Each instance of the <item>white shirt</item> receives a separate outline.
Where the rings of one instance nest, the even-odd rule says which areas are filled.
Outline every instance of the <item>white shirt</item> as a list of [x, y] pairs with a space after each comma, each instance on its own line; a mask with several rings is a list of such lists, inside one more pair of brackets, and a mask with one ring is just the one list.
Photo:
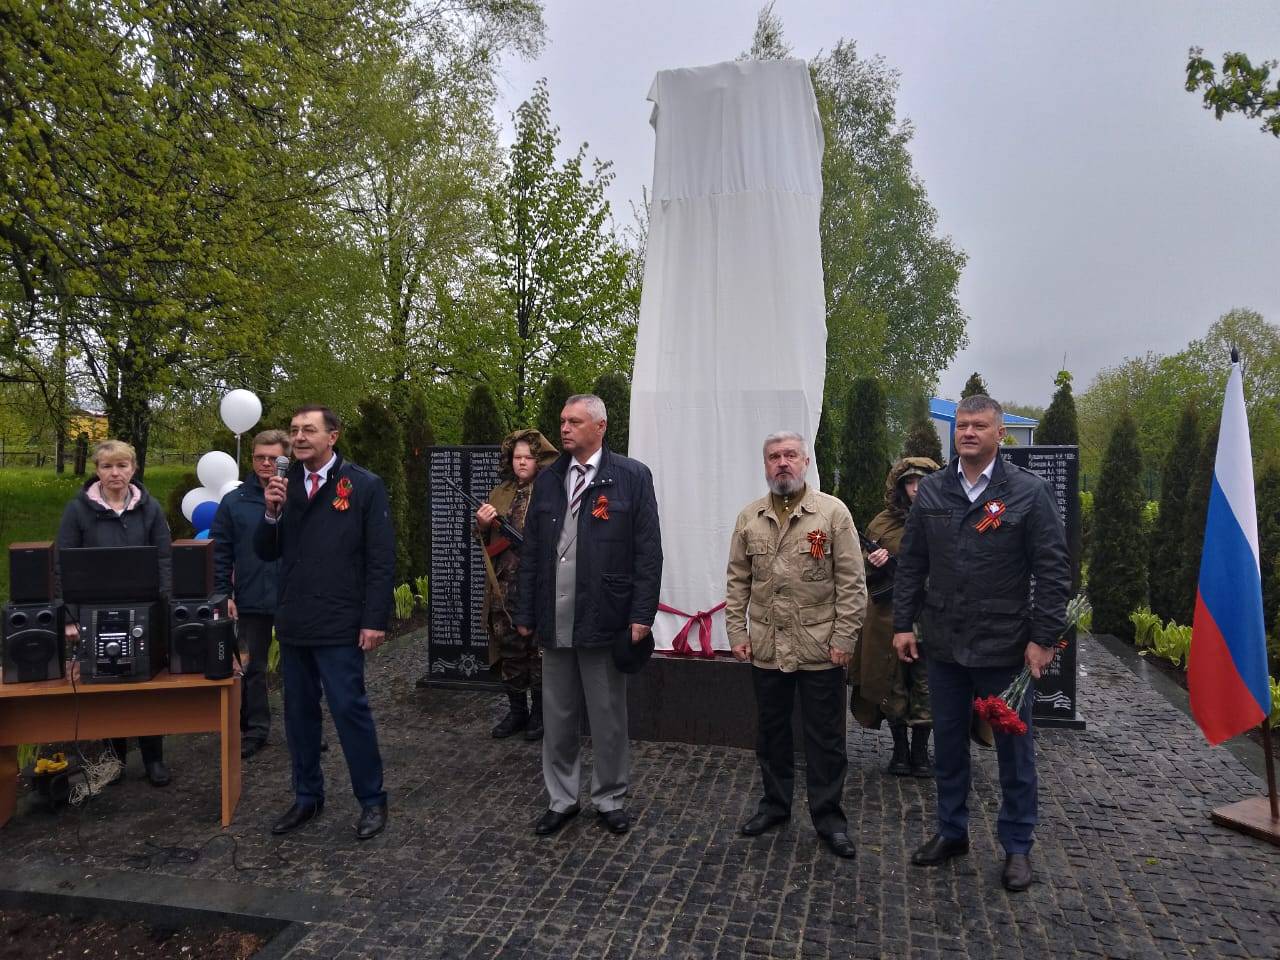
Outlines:
[[601, 447], [584, 464], [580, 464], [576, 459], [572, 460], [567, 471], [565, 486], [567, 501], [572, 505], [573, 492], [576, 485], [579, 472], [577, 468], [584, 465], [586, 469], [583, 490], [590, 484], [599, 465], [602, 456], [603, 448]]
[[985, 490], [991, 478], [994, 469], [995, 457], [984, 469], [974, 483], [970, 484], [965, 474], [962, 463], [958, 461], [957, 470], [961, 486], [971, 503], [975, 502]]
[[304, 489], [309, 495], [312, 486], [311, 479], [312, 475], [319, 476], [320, 482], [317, 490], [325, 484], [329, 472], [336, 462], [337, 456], [335, 452], [326, 464], [316, 471], [312, 471], [304, 466]]

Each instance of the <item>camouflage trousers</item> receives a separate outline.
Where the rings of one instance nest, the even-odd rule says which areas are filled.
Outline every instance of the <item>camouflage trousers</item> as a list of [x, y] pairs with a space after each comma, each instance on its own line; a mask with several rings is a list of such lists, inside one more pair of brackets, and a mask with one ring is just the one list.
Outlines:
[[932, 724], [932, 717], [926, 662], [922, 658], [912, 663], [899, 663], [899, 669], [895, 672], [888, 695], [882, 706], [883, 713], [891, 725], [907, 724], [913, 726]]
[[498, 637], [496, 645], [501, 680], [509, 692], [520, 692], [531, 690], [540, 690], [542, 685], [542, 663], [541, 650], [534, 637], [522, 637], [514, 629], [504, 614], [491, 618], [491, 627], [499, 625], [494, 621], [503, 621], [507, 630], [493, 634]]

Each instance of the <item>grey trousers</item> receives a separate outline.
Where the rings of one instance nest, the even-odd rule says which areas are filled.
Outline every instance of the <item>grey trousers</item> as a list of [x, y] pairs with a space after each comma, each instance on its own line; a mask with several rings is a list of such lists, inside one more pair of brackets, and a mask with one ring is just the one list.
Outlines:
[[590, 649], [543, 649], [543, 772], [551, 810], [562, 812], [577, 804], [581, 778], [582, 714], [584, 703], [590, 726], [593, 751], [591, 801], [599, 812], [621, 809], [628, 788], [629, 758], [626, 676], [615, 668], [609, 647]]
[[240, 723], [243, 738], [265, 742], [268, 738], [271, 720], [269, 699], [267, 669], [268, 653], [272, 637], [273, 614], [241, 613], [238, 623], [238, 633], [241, 644], [250, 657], [242, 680], [242, 699]]

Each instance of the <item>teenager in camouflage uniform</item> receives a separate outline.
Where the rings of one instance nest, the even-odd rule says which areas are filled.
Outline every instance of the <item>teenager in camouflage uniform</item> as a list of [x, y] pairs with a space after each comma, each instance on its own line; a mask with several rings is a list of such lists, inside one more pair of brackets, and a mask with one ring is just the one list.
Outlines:
[[[882, 720], [888, 720], [895, 747], [887, 772], [897, 775], [934, 776], [927, 751], [932, 726], [927, 675], [923, 662], [907, 664], [900, 661], [893, 647], [893, 605], [892, 582], [885, 583], [889, 590], [877, 598], [873, 595], [889, 575], [882, 572], [891, 557], [897, 556], [918, 480], [940, 468], [936, 462], [926, 457], [907, 457], [894, 464], [886, 480], [885, 507], [865, 528], [865, 536], [881, 547], [866, 554], [870, 600], [858, 650], [851, 663], [849, 682], [852, 689], [850, 704], [855, 720], [864, 727], [878, 729]], [[912, 741], [908, 745], [908, 726], [912, 731]]]
[[523, 730], [525, 740], [535, 741], [543, 736], [541, 656], [536, 637], [521, 637], [513, 625], [510, 612], [516, 610], [520, 550], [506, 540], [497, 519], [501, 516], [519, 531], [523, 531], [533, 481], [540, 469], [556, 461], [559, 452], [535, 429], [522, 429], [509, 434], [501, 444], [499, 473], [502, 481], [491, 493], [487, 502], [476, 511], [477, 532], [485, 549], [487, 574], [482, 618], [489, 635], [489, 664], [498, 666], [510, 705], [508, 713], [492, 730], [493, 738], [505, 738]]

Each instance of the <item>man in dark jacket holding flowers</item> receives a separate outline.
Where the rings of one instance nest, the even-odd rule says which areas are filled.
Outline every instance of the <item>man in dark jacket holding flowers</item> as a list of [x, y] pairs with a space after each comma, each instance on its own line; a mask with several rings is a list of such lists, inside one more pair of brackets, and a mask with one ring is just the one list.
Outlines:
[[[894, 584], [894, 647], [904, 663], [917, 661], [922, 651], [911, 626], [921, 620], [935, 730], [935, 771], [938, 799], [936, 834], [912, 855], [916, 866], [935, 866], [968, 851], [969, 734], [974, 698], [999, 695], [1026, 669], [1037, 679], [1050, 664], [1065, 627], [1071, 575], [1064, 529], [1049, 485], [1035, 474], [1000, 459], [999, 448], [1005, 434], [1002, 407], [989, 397], [977, 395], [962, 399], [956, 410], [955, 443], [958, 456], [942, 469], [920, 480], [915, 503], [908, 516]], [[996, 830], [1007, 855], [1001, 882], [1010, 891], [1025, 890], [1033, 880], [1029, 854], [1037, 818], [1037, 781], [1031, 723], [1033, 688], [1019, 706], [1026, 733], [995, 732], [1003, 800]]]
[[275, 623], [283, 667], [286, 732], [292, 761], [294, 803], [271, 830], [284, 835], [321, 813], [325, 799], [321, 766], [321, 691], [328, 704], [350, 773], [353, 790], [362, 809], [355, 833], [363, 841], [384, 830], [388, 811], [376, 731], [365, 688], [363, 659], [383, 642], [392, 604], [395, 546], [385, 486], [377, 475], [344, 459], [335, 449], [340, 427], [337, 415], [324, 406], [305, 406], [293, 415], [289, 434], [296, 460], [285, 478], [271, 477], [265, 492], [265, 514], [255, 535], [255, 549], [264, 560], [280, 559], [278, 604]]

